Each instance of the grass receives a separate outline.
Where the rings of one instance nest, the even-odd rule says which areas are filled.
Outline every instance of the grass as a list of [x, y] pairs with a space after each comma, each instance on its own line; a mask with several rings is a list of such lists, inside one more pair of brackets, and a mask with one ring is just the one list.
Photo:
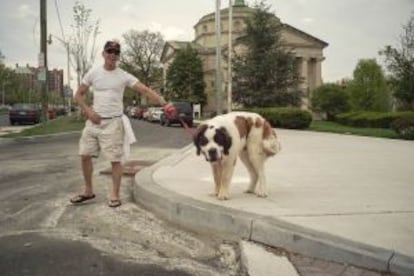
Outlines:
[[349, 134], [362, 136], [379, 137], [384, 138], [399, 139], [398, 134], [394, 131], [390, 129], [376, 128], [361, 128], [342, 125], [334, 122], [323, 121], [319, 120], [313, 120], [308, 130], [323, 132], [327, 132], [345, 134]]
[[39, 124], [31, 128], [24, 129], [24, 130], [18, 133], [12, 133], [1, 136], [3, 138], [11, 138], [31, 136], [45, 135], [58, 133], [75, 131], [79, 131], [83, 128], [85, 119], [77, 119], [77, 115], [73, 115], [69, 116], [58, 117], [57, 119], [48, 121], [44, 123]]

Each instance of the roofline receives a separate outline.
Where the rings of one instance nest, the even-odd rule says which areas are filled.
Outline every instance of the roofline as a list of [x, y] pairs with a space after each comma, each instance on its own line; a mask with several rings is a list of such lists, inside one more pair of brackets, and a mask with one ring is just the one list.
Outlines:
[[316, 37], [311, 35], [308, 33], [296, 28], [291, 25], [284, 23], [282, 23], [282, 27], [285, 28], [290, 29], [296, 32], [301, 34], [302, 35], [306, 36], [313, 40], [314, 40], [319, 43], [323, 45], [323, 48], [327, 47], [330, 44]]

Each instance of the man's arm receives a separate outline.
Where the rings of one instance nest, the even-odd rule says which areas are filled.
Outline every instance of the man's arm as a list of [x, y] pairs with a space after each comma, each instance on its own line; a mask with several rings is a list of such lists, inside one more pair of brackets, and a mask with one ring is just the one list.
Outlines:
[[142, 83], [141, 82], [137, 82], [133, 87], [133, 89], [142, 94], [148, 97], [154, 101], [160, 103], [158, 104], [163, 105], [167, 104], [167, 103], [164, 98], [157, 93], [153, 90]]
[[85, 99], [85, 95], [87, 94], [89, 87], [86, 85], [82, 83], [76, 92], [75, 96], [75, 100], [83, 112], [85, 113], [89, 120], [90, 120], [95, 124], [100, 124], [101, 120], [100, 116], [90, 107], [86, 104]]

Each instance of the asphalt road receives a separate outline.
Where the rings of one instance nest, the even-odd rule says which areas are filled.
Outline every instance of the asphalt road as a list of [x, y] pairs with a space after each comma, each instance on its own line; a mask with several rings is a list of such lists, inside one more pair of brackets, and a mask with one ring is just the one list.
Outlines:
[[[106, 198], [111, 183], [108, 176], [98, 174], [99, 168], [104, 168], [107, 164], [99, 160], [95, 163], [96, 171], [94, 175], [96, 199], [90, 203], [75, 207], [69, 203], [69, 198], [79, 191], [82, 182], [79, 169], [79, 159], [76, 152], [79, 133], [57, 137], [28, 140], [20, 140], [6, 144], [0, 144], [0, 275], [43, 275], [237, 275], [241, 275], [237, 261], [226, 260], [229, 250], [238, 254], [237, 244], [222, 240], [217, 237], [207, 237], [184, 231], [169, 224], [131, 202], [129, 189], [132, 179], [124, 176], [122, 184], [123, 206], [118, 209], [109, 208], [106, 204]], [[161, 127], [160, 125], [134, 120], [133, 124], [138, 140], [133, 149], [135, 153], [139, 153], [141, 159], [155, 160], [161, 158], [190, 143], [191, 137], [181, 127]]]
[[[108, 168], [108, 164], [100, 159], [95, 162], [94, 186], [97, 197], [92, 202], [79, 206], [74, 206], [69, 203], [69, 198], [79, 191], [82, 182], [77, 149], [79, 133], [49, 138], [18, 140], [12, 143], [0, 144], [0, 275], [7, 276], [91, 275], [142, 275], [146, 276], [181, 275], [245, 275], [240, 269], [238, 244], [212, 235], [208, 237], [186, 231], [169, 224], [133, 203], [130, 190], [133, 178], [123, 177], [122, 190], [123, 206], [115, 210], [106, 206], [106, 198], [111, 182], [108, 176], [98, 174], [100, 170]], [[138, 140], [133, 146], [134, 157], [143, 160], [158, 160], [191, 143], [191, 137], [182, 127], [163, 127], [158, 124], [132, 120], [132, 125]], [[389, 274], [371, 271], [347, 265], [319, 260], [278, 249], [267, 248], [277, 255], [287, 255], [302, 276], [321, 275], [341, 275], [376, 276]]]

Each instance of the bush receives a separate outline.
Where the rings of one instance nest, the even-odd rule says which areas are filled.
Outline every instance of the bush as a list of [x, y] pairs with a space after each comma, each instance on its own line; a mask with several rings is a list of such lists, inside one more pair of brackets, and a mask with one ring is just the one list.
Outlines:
[[357, 112], [344, 113], [337, 115], [335, 121], [341, 124], [357, 127], [384, 128], [391, 128], [392, 123], [397, 119], [406, 116], [414, 116], [414, 112], [372, 112], [361, 111]]
[[313, 95], [311, 99], [312, 107], [313, 111], [321, 112], [325, 113], [325, 116], [328, 121], [333, 121], [336, 115], [350, 110], [349, 97], [345, 90], [340, 86], [336, 84], [325, 84], [313, 90]]
[[291, 129], [305, 129], [309, 127], [312, 121], [312, 116], [310, 112], [296, 108], [254, 108], [245, 111], [255, 112], [261, 115], [274, 127], [286, 128]]
[[405, 116], [397, 119], [393, 122], [391, 126], [394, 131], [397, 132], [400, 137], [404, 139], [410, 140], [414, 140], [414, 115], [410, 116]]

